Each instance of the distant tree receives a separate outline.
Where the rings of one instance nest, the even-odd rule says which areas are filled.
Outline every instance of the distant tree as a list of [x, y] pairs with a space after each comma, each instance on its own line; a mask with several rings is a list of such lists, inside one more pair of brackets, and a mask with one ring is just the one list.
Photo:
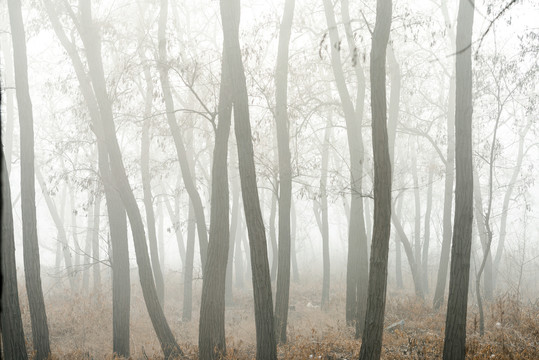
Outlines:
[[4, 146], [0, 138], [0, 146], [1, 156], [0, 163], [2, 204], [0, 217], [1, 221], [1, 267], [2, 273], [1, 310], [2, 345], [4, 358], [7, 360], [28, 359], [25, 341], [18, 293], [16, 264], [15, 255], [15, 245], [10, 183], [4, 153]]
[[374, 219], [369, 276], [368, 295], [363, 338], [359, 358], [363, 360], [370, 359], [379, 359], [381, 354], [386, 296], [388, 255], [391, 223], [391, 163], [389, 155], [387, 120], [386, 89], [385, 80], [386, 50], [388, 42], [392, 16], [392, 0], [377, 0], [376, 21], [372, 39], [372, 45], [370, 59], [371, 94], [373, 151], [374, 159]]
[[466, 349], [466, 326], [468, 293], [473, 214], [472, 133], [472, 71], [471, 44], [474, 10], [474, 0], [460, 0], [457, 24], [456, 47], [456, 90], [455, 133], [456, 149], [455, 156], [456, 170], [455, 209], [451, 258], [449, 292], [443, 355], [443, 359], [464, 359]]
[[20, 132], [21, 195], [21, 200], [23, 231], [23, 252], [26, 286], [28, 297], [34, 348], [36, 352], [36, 360], [46, 359], [50, 354], [49, 332], [40, 274], [40, 260], [37, 230], [35, 195], [34, 146], [33, 111], [29, 90], [26, 41], [20, 0], [8, 0], [8, 7], [13, 47], [16, 94], [19, 114]]

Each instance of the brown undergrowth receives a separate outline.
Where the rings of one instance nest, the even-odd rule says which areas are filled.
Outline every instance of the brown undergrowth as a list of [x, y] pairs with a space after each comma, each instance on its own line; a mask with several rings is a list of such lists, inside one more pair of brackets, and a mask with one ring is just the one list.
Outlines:
[[[288, 343], [278, 347], [279, 359], [303, 360], [308, 359], [318, 360], [358, 359], [361, 342], [354, 339], [354, 330], [344, 324], [344, 284], [333, 284], [330, 308], [325, 312], [320, 309], [319, 302], [321, 291], [319, 283], [312, 280], [305, 284], [292, 284], [290, 302], [288, 334]], [[53, 359], [113, 359], [112, 350], [112, 310], [110, 284], [104, 283], [100, 292], [73, 295], [71, 290], [58, 284], [46, 286], [45, 296], [53, 355]], [[467, 359], [539, 359], [539, 305], [530, 303], [525, 305], [506, 294], [487, 304], [485, 336], [480, 337], [478, 333], [478, 317], [476, 309], [472, 304], [468, 311]], [[385, 327], [398, 323], [392, 329], [384, 331], [382, 359], [439, 359], [442, 353], [445, 318], [444, 312], [434, 312], [429, 303], [418, 300], [410, 293], [402, 291], [390, 291], [387, 299]], [[256, 351], [252, 293], [247, 287], [243, 289], [234, 288], [234, 304], [226, 308], [227, 359], [246, 360], [254, 359]], [[182, 283], [179, 273], [168, 273], [167, 278], [167, 287], [165, 311], [169, 323], [185, 354], [193, 360], [197, 360], [197, 347], [200, 281], [195, 282], [193, 318], [190, 322], [181, 322]], [[147, 313], [136, 277], [133, 272], [131, 311], [131, 355], [133, 359], [161, 359], [162, 354]], [[28, 346], [31, 350], [31, 327], [25, 291], [21, 286], [22, 314]]]

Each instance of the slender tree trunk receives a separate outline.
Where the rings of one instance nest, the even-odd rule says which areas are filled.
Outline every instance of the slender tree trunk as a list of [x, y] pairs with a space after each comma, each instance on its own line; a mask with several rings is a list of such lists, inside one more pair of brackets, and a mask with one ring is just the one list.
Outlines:
[[465, 358], [467, 304], [469, 283], [471, 243], [473, 212], [472, 135], [472, 79], [471, 44], [474, 9], [474, 0], [460, 0], [458, 18], [456, 44], [456, 87], [455, 134], [456, 144], [455, 160], [456, 166], [455, 211], [451, 256], [450, 279], [443, 357], [445, 359], [461, 359]]
[[58, 232], [58, 240], [61, 245], [66, 269], [66, 273], [68, 277], [72, 293], [76, 292], [75, 291], [75, 284], [74, 271], [71, 252], [69, 248], [68, 240], [64, 225], [55, 205], [48, 192], [46, 185], [39, 169], [39, 167], [35, 172], [36, 177], [40, 186], [48, 208], [51, 216], [54, 222]]
[[[91, 123], [96, 134], [98, 154], [98, 168], [104, 188], [108, 214], [112, 248], [113, 306], [113, 352], [121, 356], [129, 357], [130, 280], [129, 255], [127, 233], [127, 226], [125, 210], [118, 192], [114, 189], [108, 153], [103, 135], [97, 129], [101, 129], [101, 116], [99, 107], [90, 78], [87, 74], [77, 48], [68, 39], [59, 20], [58, 16], [50, 0], [44, 0], [45, 7], [51, 21], [52, 26], [62, 45], [70, 57], [84, 98], [88, 107]], [[74, 21], [78, 21], [69, 7], [67, 10]], [[91, 243], [96, 243], [98, 234], [94, 229], [95, 238]], [[94, 220], [94, 228], [98, 227], [99, 223]]]
[[295, 283], [298, 283], [300, 279], [297, 261], [297, 254], [296, 229], [297, 219], [295, 207], [295, 201], [291, 201], [291, 225], [290, 223], [291, 231], [291, 256], [292, 274], [292, 278]]
[[266, 238], [257, 188], [251, 128], [249, 117], [248, 99], [245, 75], [242, 60], [239, 40], [240, 0], [221, 0], [220, 6], [224, 38], [224, 45], [229, 55], [232, 84], [232, 92], [234, 96], [234, 114], [235, 132], [238, 150], [239, 166], [244, 212], [249, 235], [255, 310], [256, 335], [257, 343], [256, 358], [260, 360], [273, 360], [277, 358], [271, 283], [268, 260]]
[[1, 304], [2, 310], [0, 314], [1, 320], [3, 356], [7, 360], [11, 360], [28, 359], [22, 322], [18, 291], [14, 233], [11, 193], [9, 178], [9, 174], [6, 165], [6, 159], [4, 155], [4, 147], [0, 138], [0, 146], [1, 156], [0, 163], [2, 204], [1, 211], [1, 251], [2, 289]]
[[29, 90], [27, 64], [26, 41], [20, 0], [7, 0], [13, 48], [16, 94], [19, 114], [20, 132], [21, 197], [23, 232], [23, 252], [26, 286], [29, 304], [34, 349], [36, 353], [35, 360], [46, 359], [50, 354], [50, 346], [46, 312], [43, 295], [40, 272], [40, 260], [37, 230], [35, 195], [34, 154], [34, 138], [32, 105]]
[[[452, 233], [452, 220], [451, 222], [453, 199], [453, 188], [455, 169], [455, 103], [456, 99], [455, 80], [455, 74], [453, 69], [450, 79], [448, 98], [447, 119], [447, 150], [444, 189], [443, 230], [442, 241], [442, 245], [435, 292], [433, 300], [433, 306], [434, 310], [440, 309], [444, 302], [450, 253]], [[442, 1], [442, 9], [451, 41], [452, 47], [451, 53], [455, 52], [455, 39], [453, 27], [451, 25], [447, 9], [446, 0]]]
[[[13, 133], [15, 118], [15, 111], [13, 90], [11, 89], [15, 88], [13, 58], [12, 49], [12, 45], [7, 36], [2, 38], [3, 40], [0, 46], [4, 55], [4, 71], [2, 77], [5, 85], [4, 92], [4, 102], [6, 107], [5, 118], [5, 128], [2, 132], [5, 151], [4, 154], [8, 176], [11, 172], [11, 164], [13, 144]], [[1, 19], [2, 21], [7, 23], [8, 19], [7, 14], [5, 12]]]
[[507, 218], [509, 211], [509, 204], [522, 164], [524, 156], [524, 140], [532, 124], [532, 116], [529, 116], [526, 126], [519, 132], [519, 146], [516, 160], [512, 175], [503, 199], [499, 236], [498, 243], [493, 265], [494, 287], [497, 285], [497, 277], [499, 272], [500, 264], [505, 244]]
[[[271, 192], [271, 205], [269, 223], [269, 231], [271, 247], [271, 268], [270, 275], [272, 282], [276, 279], [277, 268], [278, 262], [278, 248], [276, 236], [276, 226], [277, 200], [278, 195], [279, 187], [278, 181], [276, 176], [274, 176], [274, 184], [276, 184], [276, 189]], [[276, 175], [276, 171], [274, 168], [274, 174]]]
[[[93, 279], [94, 283], [93, 290], [95, 294], [101, 291], [101, 274], [100, 251], [100, 240], [99, 242], [100, 234], [100, 217], [101, 195], [97, 193], [95, 201], [93, 215], [92, 242], [92, 258], [94, 263], [93, 270]], [[113, 220], [109, 218], [109, 223]]]
[[[91, 249], [93, 233], [93, 229], [94, 225], [93, 222], [94, 218], [93, 213], [94, 215], [95, 200], [92, 196], [92, 192], [88, 190], [88, 198], [87, 221], [86, 234], [85, 241], [85, 245], [83, 254], [84, 256], [83, 267], [82, 288], [82, 292], [87, 295], [89, 291], [90, 265], [93, 260], [91, 262]], [[96, 186], [96, 195], [99, 190]]]
[[73, 241], [74, 264], [72, 269], [74, 281], [74, 291], [78, 291], [79, 281], [80, 262], [81, 256], [81, 250], [79, 242], [77, 233], [78, 229], [77, 220], [77, 212], [75, 198], [76, 196], [72, 186], [68, 185], [70, 196], [71, 223], [71, 236]]
[[432, 207], [433, 178], [434, 168], [431, 164], [429, 168], [427, 195], [427, 200], [424, 223], [424, 237], [422, 253], [422, 259], [421, 263], [422, 267], [423, 288], [426, 294], [428, 292], [429, 287], [428, 270], [428, 260], [430, 237], [430, 226]]
[[[144, 65], [144, 70], [143, 72], [146, 85], [146, 93], [142, 95], [145, 97], [144, 116], [142, 127], [141, 142], [141, 174], [143, 193], [143, 199], [146, 212], [146, 221], [151, 262], [158, 297], [162, 308], [164, 308], [165, 295], [165, 288], [163, 275], [159, 258], [155, 222], [156, 222], [153, 204], [153, 198], [151, 186], [150, 163], [150, 158], [151, 138], [150, 134], [153, 93], [153, 85], [149, 67], [144, 53], [143, 45], [139, 44], [139, 56], [141, 61]], [[139, 42], [141, 43], [143, 35], [141, 33]]]
[[178, 345], [167, 322], [159, 302], [151, 268], [143, 222], [137, 203], [127, 177], [119, 145], [117, 140], [111, 101], [108, 95], [101, 55], [101, 45], [98, 30], [93, 22], [91, 14], [91, 3], [87, 1], [81, 1], [79, 10], [81, 14], [81, 22], [82, 28], [81, 35], [86, 53], [91, 77], [101, 116], [100, 126], [95, 130], [99, 136], [103, 136], [109, 154], [111, 175], [128, 216], [132, 232], [143, 295], [151, 321], [166, 358], [173, 356], [183, 356], [183, 352]]
[[218, 121], [213, 158], [212, 175], [210, 230], [206, 267], [204, 271], [204, 277], [202, 291], [199, 328], [199, 356], [200, 360], [220, 359], [226, 355], [225, 327], [225, 290], [227, 263], [230, 243], [229, 202], [228, 167], [228, 141], [231, 121], [232, 103], [231, 75], [232, 71], [229, 59], [229, 49], [225, 41], [223, 48], [223, 54], [218, 111]]
[[232, 175], [232, 216], [230, 224], [230, 234], [226, 274], [225, 295], [225, 305], [233, 305], [233, 278], [234, 256], [235, 247], [238, 236], [237, 235], [240, 226], [239, 215], [240, 211], [239, 206], [240, 206], [239, 199], [239, 187], [238, 178]]
[[[400, 290], [404, 288], [402, 274], [402, 265], [401, 244], [401, 240], [398, 232], [394, 232], [396, 249], [396, 280], [397, 286]], [[402, 211], [402, 206], [404, 194], [402, 194], [397, 201], [396, 211], [396, 215], [401, 219]]]
[[159, 70], [166, 110], [167, 119], [174, 141], [184, 183], [190, 199], [193, 205], [197, 222], [197, 231], [199, 240], [201, 261], [204, 272], [208, 242], [208, 238], [207, 229], [202, 201], [195, 184], [195, 179], [191, 171], [185, 146], [182, 137], [181, 130], [176, 120], [174, 104], [168, 74], [169, 69], [165, 33], [167, 20], [168, 6], [168, 0], [161, 0], [161, 7], [159, 21], [159, 60]]
[[421, 267], [421, 205], [420, 207], [421, 202], [420, 198], [419, 185], [417, 163], [416, 149], [412, 149], [412, 173], [414, 192], [415, 215], [414, 218], [414, 241], [413, 245], [414, 255], [414, 259], [418, 266]]
[[191, 321], [192, 315], [192, 298], [193, 276], [195, 243], [196, 229], [196, 221], [194, 208], [191, 201], [189, 201], [187, 232], [186, 257], [184, 269], [184, 281], [182, 321], [187, 322]]
[[235, 274], [235, 287], [242, 289], [244, 286], [244, 271], [245, 273], [242, 248], [243, 226], [241, 219], [240, 209], [238, 209], [238, 221], [235, 240], [234, 266]]
[[391, 24], [392, 10], [392, 0], [377, 0], [376, 21], [373, 35], [370, 62], [371, 92], [372, 126], [373, 151], [374, 159], [374, 222], [370, 264], [367, 307], [363, 337], [359, 358], [363, 360], [368, 359], [379, 359], [381, 353], [387, 282], [387, 269], [389, 242], [391, 223], [391, 164], [388, 141], [385, 73], [386, 51]]
[[295, 0], [285, 0], [283, 16], [280, 28], [277, 61], [275, 73], [275, 91], [276, 103], [275, 114], [279, 161], [279, 229], [278, 268], [275, 313], [276, 338], [279, 343], [287, 343], [287, 326], [289, 303], [290, 279], [291, 245], [290, 219], [292, 182], [291, 156], [289, 145], [289, 122], [287, 108], [287, 100], [289, 45], [295, 4]]
[[[350, 160], [350, 176], [351, 194], [350, 217], [348, 239], [347, 277], [346, 294], [346, 321], [350, 324], [354, 322], [359, 323], [361, 333], [366, 306], [366, 293], [368, 273], [367, 242], [365, 228], [362, 193], [363, 163], [364, 154], [361, 128], [363, 113], [364, 94], [365, 88], [362, 70], [357, 70], [356, 75], [358, 79], [358, 88], [356, 109], [353, 104], [347, 88], [340, 58], [340, 53], [338, 49], [339, 37], [332, 3], [328, 0], [323, 0], [331, 47], [331, 62], [337, 88], [345, 116]], [[355, 66], [359, 66], [359, 60]], [[342, 7], [348, 9], [347, 5]]]

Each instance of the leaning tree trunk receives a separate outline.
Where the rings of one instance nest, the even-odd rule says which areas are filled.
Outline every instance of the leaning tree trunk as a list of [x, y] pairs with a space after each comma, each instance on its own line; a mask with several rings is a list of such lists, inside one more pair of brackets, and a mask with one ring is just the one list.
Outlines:
[[183, 356], [183, 352], [178, 345], [166, 320], [157, 295], [147, 247], [144, 226], [141, 215], [124, 167], [121, 151], [117, 139], [111, 102], [107, 90], [101, 54], [101, 46], [98, 29], [92, 19], [91, 10], [91, 3], [87, 1], [80, 1], [80, 9], [82, 30], [80, 34], [83, 41], [91, 77], [97, 101], [99, 105], [101, 124], [95, 131], [105, 139], [105, 143], [109, 154], [111, 175], [128, 216], [132, 232], [143, 295], [151, 321], [166, 358], [173, 356]]
[[193, 206], [196, 219], [197, 230], [200, 247], [200, 253], [203, 272], [204, 270], [207, 253], [208, 239], [207, 229], [202, 201], [195, 184], [195, 179], [190, 168], [188, 157], [182, 137], [181, 130], [176, 120], [175, 114], [174, 101], [172, 95], [170, 83], [168, 76], [169, 65], [168, 64], [166, 38], [165, 36], [168, 10], [168, 0], [161, 0], [159, 21], [158, 28], [158, 38], [159, 70], [160, 78], [166, 110], [166, 117], [173, 137], [185, 187]]
[[456, 172], [455, 203], [455, 211], [451, 257], [449, 292], [443, 355], [443, 359], [461, 359], [465, 358], [467, 303], [468, 297], [473, 214], [472, 135], [472, 79], [471, 44], [474, 9], [474, 0], [460, 0], [458, 18], [456, 44], [456, 95], [455, 128], [456, 150], [455, 154]]
[[386, 51], [391, 24], [392, 10], [392, 0], [377, 0], [376, 21], [373, 35], [370, 62], [372, 125], [373, 153], [374, 157], [374, 221], [370, 263], [367, 308], [362, 342], [359, 359], [379, 359], [381, 354], [387, 282], [387, 271], [389, 242], [391, 223], [391, 163], [389, 155], [385, 77]]
[[289, 122], [287, 108], [287, 96], [289, 45], [295, 4], [295, 0], [286, 0], [279, 35], [279, 41], [275, 74], [275, 94], [276, 98], [275, 115], [278, 147], [279, 165], [279, 177], [278, 224], [279, 228], [278, 239], [278, 268], [275, 311], [275, 328], [277, 341], [281, 343], [287, 343], [287, 326], [289, 302], [290, 279], [291, 243], [290, 220], [292, 182], [291, 157], [289, 145]]
[[157, 292], [161, 307], [164, 308], [165, 294], [165, 287], [163, 274], [161, 268], [161, 263], [159, 257], [155, 222], [156, 222], [151, 185], [150, 164], [150, 158], [151, 138], [150, 134], [152, 102], [154, 89], [149, 67], [145, 62], [147, 62], [145, 56], [142, 41], [143, 35], [141, 33], [139, 43], [139, 56], [144, 68], [143, 73], [146, 85], [146, 93], [142, 94], [145, 100], [144, 107], [144, 116], [142, 125], [141, 144], [141, 157], [140, 161], [141, 167], [141, 174], [143, 193], [143, 200], [146, 213], [146, 223], [152, 268]]
[[26, 286], [29, 304], [34, 349], [36, 353], [35, 360], [46, 359], [50, 354], [50, 346], [46, 312], [43, 295], [40, 272], [40, 260], [37, 230], [35, 195], [34, 154], [34, 138], [32, 105], [29, 90], [25, 33], [20, 0], [7, 0], [13, 46], [16, 93], [19, 114], [20, 132], [21, 197], [23, 232], [23, 252]]
[[234, 112], [235, 132], [238, 150], [239, 166], [244, 211], [249, 237], [251, 259], [255, 314], [257, 347], [256, 358], [260, 360], [275, 360], [277, 356], [271, 286], [266, 239], [258, 193], [251, 128], [249, 117], [248, 97], [239, 41], [240, 5], [240, 0], [221, 0], [220, 7], [223, 27], [224, 45], [229, 53], [230, 66], [232, 82], [232, 91], [234, 95]]
[[220, 359], [226, 355], [225, 326], [225, 290], [227, 263], [230, 242], [228, 164], [228, 142], [231, 120], [232, 105], [231, 66], [228, 56], [230, 49], [225, 41], [223, 48], [222, 66], [218, 110], [218, 122], [213, 156], [211, 200], [210, 230], [207, 259], [202, 288], [199, 328], [199, 359], [204, 360]]
[[0, 314], [1, 319], [2, 339], [3, 355], [6, 360], [28, 359], [26, 347], [20, 308], [17, 281], [17, 274], [15, 254], [15, 247], [13, 217], [9, 176], [4, 155], [4, 147], [0, 138], [0, 146], [1, 156], [0, 163], [2, 204], [0, 217], [1, 219], [1, 267], [3, 280], [1, 285], [2, 289], [1, 304], [2, 310]]

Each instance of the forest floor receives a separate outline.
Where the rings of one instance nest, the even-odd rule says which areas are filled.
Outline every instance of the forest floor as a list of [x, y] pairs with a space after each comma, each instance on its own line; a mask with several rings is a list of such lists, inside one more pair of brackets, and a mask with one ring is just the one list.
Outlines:
[[[321, 311], [319, 304], [321, 280], [310, 279], [304, 284], [292, 283], [288, 328], [288, 343], [278, 349], [280, 359], [357, 359], [360, 348], [360, 340], [354, 340], [354, 329], [346, 326], [344, 318], [345, 288], [343, 283], [332, 284], [330, 308], [326, 311]], [[49, 279], [44, 282], [44, 287], [52, 350], [54, 359], [112, 359], [112, 310], [110, 284], [102, 284], [103, 291], [86, 295], [72, 295], [70, 290]], [[486, 332], [483, 337], [479, 337], [477, 307], [472, 305], [468, 311], [467, 359], [539, 359], [539, 303], [521, 304], [508, 294], [488, 303], [486, 310]], [[403, 325], [384, 331], [382, 359], [431, 359], [442, 358], [445, 312], [433, 312], [430, 301], [424, 302], [416, 299], [413, 294], [405, 291], [388, 291], [385, 326], [404, 321]], [[227, 359], [237, 359], [246, 360], [255, 358], [255, 330], [252, 293], [249, 286], [242, 289], [234, 288], [234, 305], [226, 308]], [[181, 322], [182, 282], [178, 273], [169, 273], [166, 278], [166, 294], [165, 313], [173, 332], [187, 356], [193, 360], [197, 359], [198, 316], [201, 281], [195, 281], [193, 316], [192, 322]], [[133, 359], [161, 359], [162, 354], [143, 301], [140, 288], [134, 271], [132, 278], [131, 323], [131, 355]], [[22, 313], [28, 348], [32, 349], [30, 319], [24, 286], [20, 286]]]

